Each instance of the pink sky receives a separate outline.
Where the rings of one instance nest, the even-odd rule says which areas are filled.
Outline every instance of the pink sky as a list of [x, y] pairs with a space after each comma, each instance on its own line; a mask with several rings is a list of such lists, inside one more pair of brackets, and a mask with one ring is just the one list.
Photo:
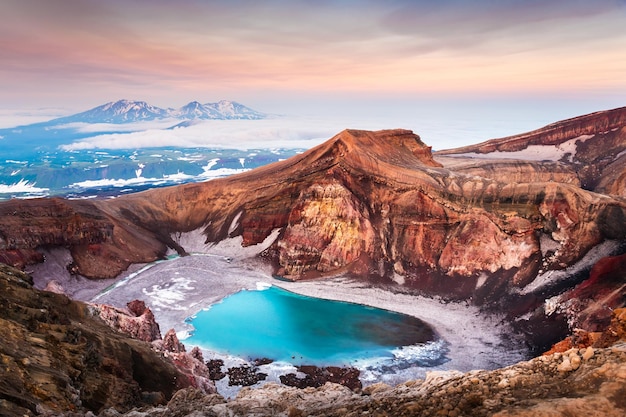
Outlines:
[[263, 110], [287, 111], [292, 104], [306, 106], [332, 99], [356, 103], [376, 99], [408, 101], [426, 97], [474, 97], [511, 96], [590, 99], [611, 108], [626, 96], [626, 2], [616, 0], [388, 1], [321, 1], [81, 0], [2, 0], [0, 34], [0, 108], [50, 106], [81, 110], [121, 98], [145, 100], [159, 106], [179, 106], [191, 100], [212, 101], [229, 98]]

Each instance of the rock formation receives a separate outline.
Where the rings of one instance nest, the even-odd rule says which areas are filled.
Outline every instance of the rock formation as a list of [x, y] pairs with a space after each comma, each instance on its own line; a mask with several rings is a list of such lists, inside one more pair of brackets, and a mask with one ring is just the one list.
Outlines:
[[278, 415], [283, 416], [359, 416], [367, 415], [384, 416], [487, 416], [510, 417], [552, 416], [559, 417], [595, 415], [621, 417], [626, 411], [626, 309], [618, 309], [612, 317], [611, 327], [596, 336], [596, 342], [569, 349], [562, 352], [554, 352], [504, 368], [491, 371], [476, 370], [465, 373], [454, 371], [428, 372], [425, 379], [408, 381], [394, 387], [381, 383], [368, 386], [356, 393], [346, 387], [329, 382], [320, 387], [300, 389], [271, 383], [259, 389], [244, 388], [234, 399], [226, 401], [215, 395], [206, 396], [193, 389], [180, 390], [167, 405], [148, 409], [136, 416], [146, 417], [167, 415], [186, 416], [200, 415], [213, 416], [245, 415], [250, 416]]
[[[618, 196], [626, 197], [626, 107], [599, 112], [555, 123], [531, 132], [499, 139], [494, 139], [478, 144], [437, 152], [438, 156], [456, 156], [456, 164], [460, 163], [458, 156], [474, 156], [460, 169], [464, 172], [490, 177], [518, 172], [532, 176], [543, 175], [545, 181], [553, 181], [579, 183], [584, 189], [601, 193]], [[518, 182], [528, 182], [527, 179]]]
[[92, 304], [93, 313], [98, 316], [108, 325], [112, 328], [126, 334], [134, 339], [150, 342], [161, 339], [160, 326], [156, 323], [153, 312], [140, 300], [135, 300], [128, 303], [128, 308], [126, 311], [107, 305]]
[[[272, 264], [275, 273], [293, 281], [340, 274], [385, 285], [402, 285], [401, 290], [459, 299], [503, 311], [528, 337], [529, 344], [538, 352], [577, 328], [592, 333], [608, 325], [611, 310], [624, 306], [626, 225], [626, 107], [559, 122], [533, 132], [433, 154], [417, 135], [407, 130], [362, 131], [345, 130], [323, 144], [297, 156], [238, 175], [211, 181], [151, 190], [108, 200], [63, 200], [58, 198], [0, 202], [0, 261], [21, 268], [44, 261], [54, 248], [65, 248], [71, 257], [66, 273], [95, 279], [116, 277], [131, 264], [162, 259], [169, 249], [185, 255], [188, 249], [182, 236], [189, 232], [203, 233], [206, 245], [237, 236], [244, 246], [255, 245], [275, 236], [261, 256]], [[620, 379], [623, 353], [598, 352], [593, 366], [580, 365], [577, 371], [585, 381], [607, 362]], [[546, 376], [546, 383], [560, 385], [565, 380], [555, 361], [538, 359], [527, 367]], [[194, 369], [197, 358], [180, 350], [175, 335], [167, 335], [163, 354]], [[99, 307], [119, 329], [136, 320], [142, 305], [135, 304], [126, 312]], [[448, 412], [481, 406], [485, 413], [501, 410], [490, 406], [485, 392], [451, 405]], [[98, 408], [115, 401], [126, 404], [114, 394], [98, 392], [97, 400], [83, 399]], [[580, 395], [576, 379], [559, 393]], [[372, 410], [384, 410], [388, 403], [383, 396]], [[341, 389], [330, 387], [327, 395], [343, 395]], [[531, 376], [520, 379], [523, 387], [534, 382]], [[508, 374], [502, 373], [484, 377], [508, 379]], [[503, 382], [502, 401], [510, 394]], [[427, 383], [420, 392], [434, 394]], [[460, 390], [455, 381], [445, 389]], [[145, 338], [156, 334], [148, 328]], [[425, 402], [414, 410], [426, 410]], [[33, 405], [25, 400], [23, 409]]]
[[[6, 265], [0, 265], [0, 357], [2, 361], [0, 368], [0, 415], [30, 415], [49, 413], [98, 411], [112, 407], [124, 411], [137, 406], [167, 402], [178, 389], [199, 386], [170, 359], [166, 359], [148, 343], [133, 339], [109, 327], [95, 314], [93, 307], [70, 299], [63, 295], [33, 289], [31, 277]], [[205, 385], [199, 388], [214, 390]]]
[[[601, 257], [592, 249], [602, 247], [607, 255], [623, 253], [626, 240], [626, 205], [617, 179], [626, 165], [620, 162], [626, 153], [626, 107], [560, 122], [537, 131], [466, 148], [433, 154], [418, 136], [407, 130], [366, 131], [346, 130], [321, 145], [292, 158], [227, 178], [147, 191], [110, 200], [68, 201], [54, 198], [0, 203], [0, 259], [17, 266], [42, 261], [41, 248], [66, 247], [74, 260], [66, 268], [71, 273], [93, 278], [115, 277], [132, 263], [152, 261], [163, 257], [169, 247], [185, 255], [186, 249], [177, 238], [182, 233], [201, 230], [209, 244], [240, 235], [244, 246], [259, 244], [277, 230], [279, 235], [262, 255], [274, 265], [276, 274], [295, 280], [342, 273], [382, 283], [403, 282], [405, 287], [422, 293], [467, 300], [477, 304], [500, 305], [518, 317], [534, 312], [542, 318], [544, 301], [585, 280], [589, 275], [580, 264], [593, 263]], [[513, 160], [508, 157], [530, 151], [559, 156], [558, 160]], [[614, 297], [608, 307], [619, 307], [625, 300]], [[551, 279], [552, 273], [568, 275], [561, 281]], [[581, 273], [566, 272], [573, 265]], [[618, 289], [615, 281], [606, 288]]]

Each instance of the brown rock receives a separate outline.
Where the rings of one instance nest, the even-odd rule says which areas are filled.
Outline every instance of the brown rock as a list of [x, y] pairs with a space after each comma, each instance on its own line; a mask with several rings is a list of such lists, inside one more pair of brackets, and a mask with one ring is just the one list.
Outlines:
[[165, 335], [163, 339], [163, 350], [174, 353], [182, 353], [186, 351], [184, 345], [179, 340], [174, 329], [170, 329]]
[[143, 393], [158, 393], [157, 397], [167, 400], [178, 389], [189, 385], [173, 363], [152, 350], [149, 344], [133, 339], [108, 327], [90, 311], [91, 307], [58, 294], [32, 289], [32, 279], [18, 270], [0, 264], [0, 327], [0, 356], [3, 362], [0, 371], [0, 415], [32, 415], [47, 412], [55, 416], [62, 412], [98, 412], [104, 408], [114, 407], [123, 412], [137, 406], [153, 404]]
[[[93, 305], [96, 314], [107, 323], [110, 327], [128, 335], [133, 338], [147, 342], [151, 342], [155, 340], [161, 339], [160, 329], [150, 308], [145, 308], [139, 316], [136, 316], [137, 309], [133, 313], [110, 306], [106, 305]], [[137, 303], [132, 306], [137, 307]]]
[[147, 309], [147, 308], [144, 301], [138, 300], [134, 300], [128, 303], [127, 302], [127, 307], [130, 312], [135, 316], [138, 317], [145, 313]]

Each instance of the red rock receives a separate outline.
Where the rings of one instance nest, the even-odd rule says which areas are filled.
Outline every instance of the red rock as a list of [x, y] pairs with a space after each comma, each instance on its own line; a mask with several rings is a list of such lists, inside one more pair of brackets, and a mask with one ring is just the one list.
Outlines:
[[135, 316], [138, 317], [142, 315], [148, 309], [146, 306], [144, 301], [140, 300], [134, 300], [128, 303], [127, 302], [127, 307], [130, 312]]
[[98, 316], [104, 320], [109, 326], [135, 339], [150, 342], [161, 339], [160, 329], [151, 310], [146, 307], [139, 317], [134, 313], [130, 313], [111, 306], [101, 305], [93, 305]]
[[[496, 303], [534, 279], [539, 271], [560, 270], [579, 261], [589, 250], [608, 239], [626, 241], [626, 203], [620, 198], [584, 190], [568, 162], [540, 161], [507, 163], [509, 168], [499, 171], [503, 163], [493, 160], [491, 169], [484, 161], [472, 175], [453, 165], [441, 166], [418, 136], [407, 130], [364, 131], [345, 130], [326, 142], [295, 157], [234, 176], [207, 182], [156, 189], [108, 200], [85, 201], [50, 199], [0, 203], [0, 224], [7, 224], [0, 245], [0, 256], [8, 257], [11, 251], [35, 251], [41, 247], [60, 246], [70, 248], [75, 272], [93, 278], [115, 276], [134, 262], [148, 262], [163, 256], [169, 246], [184, 255], [187, 251], [173, 240], [173, 234], [201, 229], [210, 243], [241, 235], [244, 246], [260, 243], [275, 229], [281, 230], [276, 240], [262, 255], [273, 264], [276, 273], [295, 280], [344, 273], [356, 278], [391, 283], [393, 279], [427, 294]], [[608, 139], [610, 147], [592, 146], [589, 138], [571, 163], [614, 158], [622, 150], [626, 107], [566, 121], [524, 135], [492, 141], [471, 149], [479, 151], [520, 149], [531, 144], [558, 145], [584, 134]], [[603, 167], [599, 176], [607, 174], [612, 162]], [[20, 230], [30, 228], [26, 238]]]
[[181, 353], [185, 352], [185, 346], [179, 340], [174, 329], [170, 329], [165, 335], [163, 339], [163, 350], [174, 353]]

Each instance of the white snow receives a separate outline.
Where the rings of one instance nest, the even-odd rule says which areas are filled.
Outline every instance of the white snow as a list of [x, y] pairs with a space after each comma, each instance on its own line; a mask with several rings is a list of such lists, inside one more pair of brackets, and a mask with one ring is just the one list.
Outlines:
[[578, 141], [583, 142], [595, 136], [593, 135], [582, 135], [557, 145], [530, 145], [526, 148], [522, 150], [509, 152], [503, 151], [496, 151], [489, 153], [470, 153], [456, 154], [453, 156], [459, 156], [486, 159], [513, 159], [537, 161], [560, 161], [567, 153], [571, 162], [576, 152]]
[[205, 172], [206, 173], [211, 170], [212, 167], [216, 165], [219, 161], [221, 159], [217, 158], [216, 158], [209, 160], [206, 166], [202, 167]]
[[36, 187], [36, 183], [32, 183], [26, 180], [22, 179], [16, 183], [10, 184], [0, 184], [0, 194], [25, 193], [44, 193], [50, 190], [47, 188], [42, 188]]
[[180, 272], [173, 272], [174, 277], [164, 284], [155, 284], [149, 288], [143, 288], [143, 294], [151, 300], [151, 305], [158, 311], [163, 308], [171, 310], [185, 310], [188, 308], [180, 303], [187, 298], [188, 293], [197, 289], [192, 284], [196, 282], [196, 280], [180, 276]]
[[260, 281], [256, 283], [256, 288], [257, 290], [262, 291], [268, 289], [272, 287], [272, 284], [262, 281]]
[[194, 177], [180, 172], [176, 174], [165, 175], [161, 178], [147, 178], [139, 176], [139, 177], [127, 179], [112, 179], [88, 180], [74, 183], [69, 186], [71, 188], [86, 188], [104, 187], [108, 186], [113, 187], [123, 187], [133, 185], [139, 185], [148, 184], [159, 185], [169, 183], [176, 183], [191, 179]]
[[[218, 256], [228, 260], [229, 264], [231, 260], [241, 260], [255, 257], [271, 246], [278, 237], [282, 229], [278, 228], [273, 230], [263, 242], [245, 247], [242, 246], [243, 238], [239, 236], [225, 239], [217, 243], [213, 242], [209, 242], [205, 243], [206, 237], [200, 228], [186, 233], [176, 233], [171, 236], [173, 240], [185, 249], [188, 253], [199, 254], [208, 254]], [[168, 254], [175, 254], [172, 250]]]
[[598, 245], [593, 248], [581, 259], [576, 263], [563, 270], [551, 270], [538, 274], [534, 280], [519, 291], [522, 294], [528, 294], [540, 290], [545, 287], [559, 282], [565, 280], [573, 275], [593, 266], [600, 258], [608, 256], [616, 251], [619, 247], [619, 241], [609, 240]]
[[228, 233], [229, 235], [233, 233], [239, 226], [239, 220], [243, 212], [241, 211], [239, 211], [235, 216], [232, 221], [230, 226], [229, 227]]
[[159, 178], [147, 178], [141, 176], [142, 168], [135, 170], [136, 177], [127, 179], [117, 178], [119, 179], [108, 178], [97, 180], [87, 180], [70, 184], [68, 188], [82, 188], [86, 189], [100, 187], [121, 187], [143, 185], [147, 184], [160, 185], [169, 183], [174, 184], [195, 179], [201, 181], [205, 181], [228, 176], [244, 172], [249, 169], [240, 169], [222, 168], [215, 170], [206, 170], [201, 174], [195, 177], [191, 175], [180, 172], [173, 174], [166, 174]]

